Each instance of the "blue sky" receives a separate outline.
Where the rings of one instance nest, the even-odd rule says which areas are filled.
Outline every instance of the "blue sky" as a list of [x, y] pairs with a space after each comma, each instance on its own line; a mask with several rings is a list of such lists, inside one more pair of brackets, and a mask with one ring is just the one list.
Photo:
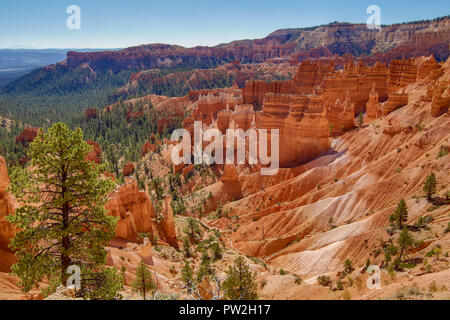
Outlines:
[[[286, 0], [226, 0], [219, 1], [189, 0], [122, 0], [118, 1], [106, 0], [41, 0], [37, 1], [23, 0], [0, 0], [0, 48], [118, 48], [149, 43], [162, 43], [177, 44], [189, 47], [197, 45], [212, 45], [242, 39], [262, 38], [276, 29], [302, 27], [324, 24], [334, 21], [365, 22], [368, 17], [366, 9], [369, 5], [376, 4], [381, 8], [381, 23], [386, 24], [439, 17], [450, 14], [450, 0], [421, 1], [413, 0], [397, 0], [391, 1], [372, 0], [368, 1], [362, 0], [337, 1], [325, 0], [290, 1]], [[68, 16], [66, 10], [69, 5], [78, 5], [81, 9], [81, 30], [67, 30], [66, 23]]]

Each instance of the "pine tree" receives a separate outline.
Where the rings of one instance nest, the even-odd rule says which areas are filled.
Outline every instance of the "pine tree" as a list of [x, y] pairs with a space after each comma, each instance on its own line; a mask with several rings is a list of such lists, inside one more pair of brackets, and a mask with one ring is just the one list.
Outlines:
[[391, 244], [392, 245], [389, 245], [384, 248], [385, 258], [385, 262], [388, 263], [391, 261], [393, 256], [397, 255], [398, 251], [398, 248], [395, 246]]
[[424, 184], [423, 191], [427, 193], [427, 198], [430, 202], [432, 200], [432, 196], [436, 193], [436, 187], [437, 183], [436, 178], [434, 173], [431, 173], [427, 178]]
[[198, 239], [201, 235], [201, 230], [198, 221], [191, 217], [188, 217], [186, 225], [183, 230], [186, 235], [193, 240], [194, 240]]
[[93, 148], [84, 141], [81, 129], [71, 131], [64, 123], [56, 123], [45, 133], [40, 133], [30, 145], [28, 155], [31, 160], [31, 166], [27, 169], [15, 167], [11, 174], [12, 185], [10, 190], [23, 205], [6, 219], [19, 229], [10, 245], [19, 260], [12, 268], [12, 272], [21, 279], [22, 290], [28, 291], [44, 278], [64, 284], [68, 279], [67, 268], [75, 264], [84, 270], [97, 270], [105, 265], [106, 253], [104, 247], [114, 235], [117, 221], [114, 217], [109, 216], [104, 206], [108, 199], [107, 194], [115, 187], [111, 180], [102, 178], [103, 167], [87, 160], [86, 156]]
[[364, 121], [364, 116], [362, 112], [360, 112], [358, 118], [358, 123], [360, 127], [363, 125]]
[[351, 260], [347, 259], [344, 262], [344, 274], [351, 274], [354, 270], [353, 264]]
[[236, 258], [233, 266], [230, 266], [227, 272], [227, 277], [223, 284], [223, 288], [225, 297], [231, 300], [257, 300], [258, 296], [256, 290], [255, 275], [250, 271], [249, 266], [241, 255], [240, 257]]
[[155, 285], [150, 272], [146, 264], [143, 260], [141, 260], [136, 270], [136, 276], [135, 280], [131, 284], [136, 290], [138, 292], [142, 295], [143, 299], [146, 300], [147, 294], [150, 290], [154, 290], [155, 289]]
[[186, 259], [185, 261], [185, 264], [181, 272], [182, 272], [182, 281], [185, 283], [186, 287], [191, 288], [194, 284], [194, 277], [192, 268], [191, 268], [189, 263]]
[[182, 243], [183, 250], [186, 257], [190, 257], [191, 255], [191, 245], [190, 241], [188, 237], [184, 237]]
[[403, 229], [403, 223], [406, 223], [408, 218], [408, 209], [406, 203], [404, 199], [401, 199], [399, 202], [395, 211], [389, 218], [390, 222], [392, 222], [396, 224], [399, 229]]
[[399, 259], [401, 259], [403, 257], [404, 251], [411, 247], [413, 244], [414, 240], [413, 238], [406, 227], [404, 227], [401, 232], [398, 240], [398, 244], [400, 248], [400, 250]]
[[210, 247], [210, 248], [212, 252], [212, 257], [213, 261], [216, 261], [222, 258], [222, 253], [223, 251], [221, 247], [219, 242], [213, 242]]
[[200, 265], [197, 271], [196, 278], [196, 282], [199, 283], [205, 278], [209, 279], [213, 277], [215, 273], [215, 271], [211, 264], [209, 257], [206, 253], [203, 253], [202, 256]]
[[124, 297], [118, 292], [123, 289], [124, 277], [124, 273], [117, 270], [113, 267], [104, 267], [100, 271], [92, 270], [88, 270], [84, 271], [81, 283], [81, 289], [78, 293], [86, 299], [91, 300], [120, 300]]
[[156, 178], [152, 179], [149, 185], [149, 188], [153, 190], [155, 192], [155, 196], [157, 200], [162, 200], [164, 197], [164, 189], [162, 186], [162, 182], [160, 178], [158, 177], [154, 177]]
[[328, 223], [331, 230], [332, 229], [334, 228], [334, 221], [333, 217], [329, 217]]

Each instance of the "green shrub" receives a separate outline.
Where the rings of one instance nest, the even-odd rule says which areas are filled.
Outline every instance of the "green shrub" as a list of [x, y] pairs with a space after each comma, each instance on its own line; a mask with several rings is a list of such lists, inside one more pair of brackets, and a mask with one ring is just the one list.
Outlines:
[[294, 283], [295, 281], [295, 284], [300, 285], [302, 283], [302, 279], [297, 275], [295, 274], [293, 275], [295, 279]]
[[444, 145], [441, 145], [438, 153], [437, 158], [443, 157], [447, 155], [448, 155], [449, 151], [448, 152], [448, 147]]
[[330, 277], [327, 275], [322, 275], [317, 277], [317, 282], [318, 280], [319, 285], [324, 286], [331, 286], [332, 282]]
[[279, 274], [282, 275], [287, 275], [288, 273], [289, 272], [282, 270], [284, 269], [280, 269]]

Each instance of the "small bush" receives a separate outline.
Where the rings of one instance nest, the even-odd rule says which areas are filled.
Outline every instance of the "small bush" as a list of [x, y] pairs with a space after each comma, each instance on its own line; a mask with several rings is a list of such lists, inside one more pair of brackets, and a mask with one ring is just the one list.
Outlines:
[[318, 276], [317, 279], [318, 283], [322, 286], [330, 286], [332, 283], [331, 278], [329, 276], [325, 275], [320, 275], [322, 276]]
[[294, 275], [295, 280], [295, 284], [300, 285], [302, 283], [302, 279], [297, 275]]
[[352, 287], [354, 283], [354, 280], [350, 277], [348, 277], [349, 282], [349, 286]]
[[354, 270], [353, 264], [351, 260], [348, 259], [344, 261], [344, 272], [345, 274], [349, 274], [353, 272]]
[[445, 230], [444, 231], [445, 234], [450, 232], [450, 222], [449, 222]]
[[284, 269], [280, 269], [279, 274], [282, 275], [287, 275], [288, 273], [289, 272], [282, 270]]
[[448, 147], [444, 145], [441, 145], [438, 153], [437, 158], [443, 157], [447, 155], [448, 155], [449, 151], [448, 152]]
[[263, 280], [260, 281], [260, 288], [262, 289], [266, 286], [267, 282], [264, 278]]
[[428, 288], [430, 292], [435, 293], [439, 291], [439, 289], [436, 282], [434, 281], [431, 283], [430, 284]]
[[421, 123], [420, 123], [416, 125], [417, 130], [420, 132], [425, 128], [425, 124]]

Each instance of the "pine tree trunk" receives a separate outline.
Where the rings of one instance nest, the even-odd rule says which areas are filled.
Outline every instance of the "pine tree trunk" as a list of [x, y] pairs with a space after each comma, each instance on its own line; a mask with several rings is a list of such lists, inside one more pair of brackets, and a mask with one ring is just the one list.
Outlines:
[[143, 292], [143, 297], [145, 301], [146, 299], [146, 288], [145, 281], [145, 277], [144, 274], [142, 278]]
[[[68, 235], [62, 237], [61, 264], [61, 281], [64, 286], [67, 281], [68, 277], [67, 270], [71, 264], [71, 260], [67, 253], [70, 248], [70, 239]], [[65, 202], [62, 207], [62, 216], [63, 224], [62, 231], [65, 231], [69, 226], [69, 203]], [[67, 191], [65, 185], [67, 177], [67, 171], [63, 170], [61, 179], [62, 185], [61, 196], [64, 198]]]

